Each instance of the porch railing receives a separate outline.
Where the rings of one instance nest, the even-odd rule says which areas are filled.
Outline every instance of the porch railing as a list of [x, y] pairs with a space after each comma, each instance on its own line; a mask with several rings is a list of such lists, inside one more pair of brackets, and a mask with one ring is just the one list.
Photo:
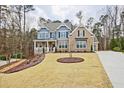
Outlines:
[[35, 54], [39, 54], [51, 52], [55, 52], [55, 47], [51, 48], [53, 47], [36, 47], [35, 49], [34, 47], [34, 52]]

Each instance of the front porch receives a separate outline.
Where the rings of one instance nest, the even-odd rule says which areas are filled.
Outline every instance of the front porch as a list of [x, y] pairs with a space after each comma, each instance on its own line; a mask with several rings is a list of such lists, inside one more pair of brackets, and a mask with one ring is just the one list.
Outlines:
[[34, 40], [34, 54], [40, 54], [44, 53], [55, 52], [57, 44], [56, 40]]

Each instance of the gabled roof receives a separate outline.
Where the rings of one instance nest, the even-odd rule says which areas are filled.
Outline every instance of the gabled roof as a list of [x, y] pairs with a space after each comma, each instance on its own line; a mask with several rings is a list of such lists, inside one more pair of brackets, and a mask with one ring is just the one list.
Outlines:
[[43, 27], [41, 27], [41, 28], [45, 27], [49, 29], [49, 31], [53, 32], [57, 30], [56, 29], [63, 25], [70, 29], [71, 31], [71, 23], [57, 23], [59, 22], [55, 23], [51, 22], [52, 23], [45, 23]]
[[85, 29], [87, 28], [82, 25], [78, 26], [69, 34], [72, 35], [74, 31], [75, 31], [80, 27], [84, 28], [84, 29], [90, 33], [94, 38], [94, 42], [98, 42], [97, 38], [96, 38], [95, 34], [94, 34], [90, 31], [87, 29]]
[[70, 31], [71, 29], [67, 24], [63, 23], [60, 24], [62, 25], [60, 25], [55, 29], [58, 29], [62, 26], [66, 26]]
[[42, 24], [40, 29], [39, 32], [42, 28], [46, 28], [48, 30], [50, 29], [44, 24]]
[[92, 32], [87, 29], [82, 25], [77, 26], [70, 34], [71, 36], [72, 34], [72, 33], [78, 29], [80, 27], [84, 28], [84, 29], [90, 33], [92, 35], [94, 35]]

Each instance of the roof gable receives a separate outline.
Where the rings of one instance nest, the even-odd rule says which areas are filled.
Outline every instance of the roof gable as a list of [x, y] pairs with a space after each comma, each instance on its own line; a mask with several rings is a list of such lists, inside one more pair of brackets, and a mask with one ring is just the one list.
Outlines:
[[46, 32], [47, 31], [48, 33], [49, 29], [47, 28], [42, 28], [38, 31], [41, 32]]
[[49, 30], [49, 31], [53, 32], [57, 30], [57, 28], [62, 27], [60, 26], [65, 26], [69, 29], [71, 30], [71, 24], [69, 23], [56, 23], [50, 22], [52, 23], [46, 23], [45, 25]]
[[47, 29], [48, 30], [50, 29], [44, 24], [42, 24], [40, 30], [39, 31], [43, 28]]
[[70, 28], [64, 23], [63, 23], [56, 28], [57, 29], [59, 29], [63, 26], [67, 27], [70, 31], [72, 29]]
[[78, 26], [69, 34], [72, 35], [74, 31], [75, 32], [78, 28], [83, 28], [92, 35], [94, 35], [91, 31], [87, 30], [84, 26], [80, 25], [82, 26]]

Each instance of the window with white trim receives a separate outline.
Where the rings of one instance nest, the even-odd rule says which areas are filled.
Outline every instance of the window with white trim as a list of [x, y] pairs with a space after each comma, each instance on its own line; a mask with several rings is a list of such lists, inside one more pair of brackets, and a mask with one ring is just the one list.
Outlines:
[[49, 35], [48, 32], [44, 32], [40, 33], [40, 39], [48, 39]]
[[87, 48], [87, 42], [85, 41], [76, 41], [76, 47], [79, 48]]
[[84, 30], [82, 31], [78, 30], [78, 37], [84, 37], [85, 35], [85, 31]]
[[67, 41], [59, 41], [58, 46], [59, 44], [59, 48], [67, 48]]

